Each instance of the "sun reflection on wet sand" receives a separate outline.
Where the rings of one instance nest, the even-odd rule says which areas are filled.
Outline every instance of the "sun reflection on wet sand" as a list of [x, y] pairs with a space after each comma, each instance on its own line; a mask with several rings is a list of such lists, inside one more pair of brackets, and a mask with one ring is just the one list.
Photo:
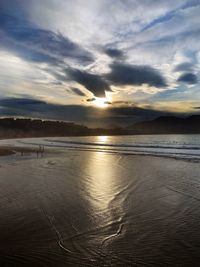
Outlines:
[[[97, 151], [88, 154], [87, 165], [88, 175], [89, 179], [87, 185], [88, 194], [91, 196], [91, 203], [94, 209], [97, 209], [97, 211], [109, 211], [111, 203], [113, 198], [118, 192], [118, 181], [117, 177], [118, 171], [115, 158], [116, 156], [105, 153], [103, 152]], [[105, 144], [109, 141], [110, 137], [106, 136], [97, 136], [97, 142], [102, 142], [100, 143]]]
[[94, 207], [98, 208], [99, 210], [103, 210], [107, 209], [111, 199], [114, 193], [114, 176], [112, 164], [112, 160], [113, 159], [101, 152], [95, 152], [91, 154], [91, 158], [89, 160], [89, 173], [90, 179], [89, 188], [89, 192], [91, 196]]
[[98, 242], [101, 247], [106, 247], [108, 243], [113, 242], [118, 236], [122, 234], [124, 223], [123, 224], [124, 216], [123, 205], [119, 196], [119, 192], [121, 191], [121, 185], [118, 173], [119, 173], [119, 169], [116, 163], [116, 156], [102, 152], [91, 152], [87, 162], [89, 163], [88, 170], [88, 180], [86, 188], [89, 196], [89, 200], [92, 214], [93, 220], [99, 229], [97, 237]]

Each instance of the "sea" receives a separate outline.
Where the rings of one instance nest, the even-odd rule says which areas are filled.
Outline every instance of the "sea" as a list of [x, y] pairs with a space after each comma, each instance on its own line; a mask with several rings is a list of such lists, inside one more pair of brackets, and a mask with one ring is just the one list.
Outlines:
[[18, 140], [16, 144], [29, 145], [34, 145], [38, 146], [38, 143], [45, 146], [49, 147], [53, 147], [86, 151], [96, 151], [109, 153], [130, 154], [150, 155], [154, 156], [169, 157], [180, 159], [195, 160], [200, 160], [200, 134], [182, 135], [183, 134], [175, 135], [171, 135], [139, 135], [117, 136], [100, 136], [78, 137], [74, 137], [44, 138], [39, 140], [37, 139]]

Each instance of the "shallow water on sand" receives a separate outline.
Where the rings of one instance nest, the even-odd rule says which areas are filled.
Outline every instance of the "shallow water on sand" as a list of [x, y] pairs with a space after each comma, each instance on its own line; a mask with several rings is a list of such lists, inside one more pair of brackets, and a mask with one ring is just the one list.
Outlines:
[[199, 163], [190, 162], [160, 157], [140, 156], [95, 151], [65, 150], [57, 148], [53, 153], [46, 151], [43, 157], [29, 156], [12, 156], [0, 158], [0, 266], [35, 266], [52, 266], [56, 267], [69, 266], [199, 266], [200, 253], [200, 186]]
[[100, 136], [78, 137], [65, 137], [43, 138], [39, 139], [37, 138], [33, 138], [21, 140], [11, 140], [10, 143], [15, 145], [26, 146], [38, 146], [38, 143], [47, 147], [56, 148], [79, 150], [84, 151], [100, 151], [110, 153], [117, 153], [129, 155], [149, 155], [156, 156], [173, 158], [178, 159], [184, 159], [192, 161], [200, 161], [200, 134], [186, 135], [182, 135], [143, 135], [121, 136]]

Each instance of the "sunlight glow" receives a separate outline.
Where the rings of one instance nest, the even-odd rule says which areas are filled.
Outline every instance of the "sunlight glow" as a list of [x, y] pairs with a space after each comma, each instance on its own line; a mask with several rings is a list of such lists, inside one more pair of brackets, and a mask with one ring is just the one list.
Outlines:
[[106, 108], [108, 105], [108, 99], [106, 98], [96, 98], [94, 102], [93, 102], [96, 107], [102, 108]]
[[108, 136], [98, 136], [98, 139], [99, 141], [104, 143], [108, 141]]

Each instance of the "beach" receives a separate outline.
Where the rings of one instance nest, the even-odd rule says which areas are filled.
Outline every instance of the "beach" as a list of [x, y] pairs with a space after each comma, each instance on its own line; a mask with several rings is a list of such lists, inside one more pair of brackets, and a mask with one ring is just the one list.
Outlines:
[[0, 150], [0, 192], [0, 266], [49, 266], [182, 266], [195, 266], [199, 262], [200, 236], [199, 232], [200, 226], [200, 186], [199, 163], [186, 160], [149, 155], [134, 155], [119, 153], [110, 153], [99, 150], [67, 149], [56, 147], [45, 147], [45, 152], [38, 156], [33, 146], [27, 146], [24, 154], [13, 145], [14, 141], [8, 141]]

